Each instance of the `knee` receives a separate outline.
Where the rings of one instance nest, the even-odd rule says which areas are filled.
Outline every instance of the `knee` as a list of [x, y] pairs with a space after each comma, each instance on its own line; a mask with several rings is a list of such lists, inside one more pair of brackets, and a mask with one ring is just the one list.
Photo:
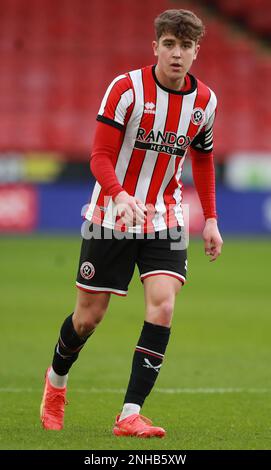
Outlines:
[[88, 297], [85, 297], [78, 299], [73, 317], [73, 321], [74, 327], [76, 331], [79, 336], [86, 336], [97, 327], [106, 312], [108, 304], [109, 299], [103, 298], [92, 298], [97, 295], [89, 294], [88, 293]]
[[170, 327], [172, 319], [174, 307], [174, 302], [173, 302], [169, 300], [165, 300], [156, 306], [152, 306], [150, 307], [148, 312], [147, 313], [147, 321], [161, 326]]
[[95, 315], [87, 316], [79, 316], [79, 317], [74, 315], [73, 320], [74, 328], [79, 337], [83, 337], [87, 336], [97, 327], [100, 322], [102, 318], [103, 317], [99, 315], [93, 316]]

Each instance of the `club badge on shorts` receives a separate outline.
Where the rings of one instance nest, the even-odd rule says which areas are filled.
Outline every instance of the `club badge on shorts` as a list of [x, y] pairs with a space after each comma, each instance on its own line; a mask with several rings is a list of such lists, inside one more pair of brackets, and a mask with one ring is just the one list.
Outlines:
[[193, 109], [191, 117], [191, 120], [194, 125], [200, 125], [203, 121], [205, 117], [205, 113], [203, 109], [198, 107]]
[[80, 273], [83, 278], [87, 280], [89, 280], [93, 277], [95, 273], [95, 269], [92, 263], [88, 262], [83, 262], [80, 269]]

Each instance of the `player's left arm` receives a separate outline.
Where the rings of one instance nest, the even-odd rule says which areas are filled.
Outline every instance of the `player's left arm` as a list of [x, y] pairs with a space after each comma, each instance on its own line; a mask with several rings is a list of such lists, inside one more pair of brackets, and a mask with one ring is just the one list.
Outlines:
[[203, 232], [203, 238], [204, 242], [205, 254], [210, 257], [210, 261], [215, 261], [220, 254], [222, 250], [223, 241], [218, 228], [217, 223], [217, 219], [210, 218], [205, 221], [205, 226]]
[[203, 232], [204, 247], [206, 255], [210, 257], [210, 261], [215, 261], [221, 253], [223, 241], [218, 228], [217, 221], [216, 201], [215, 180], [215, 170], [213, 154], [213, 143], [212, 139], [213, 131], [213, 125], [214, 115], [212, 119], [208, 124], [209, 124], [199, 135], [195, 140], [190, 148], [190, 152], [192, 164], [192, 170], [195, 186], [199, 196], [201, 203], [205, 219], [205, 226]]

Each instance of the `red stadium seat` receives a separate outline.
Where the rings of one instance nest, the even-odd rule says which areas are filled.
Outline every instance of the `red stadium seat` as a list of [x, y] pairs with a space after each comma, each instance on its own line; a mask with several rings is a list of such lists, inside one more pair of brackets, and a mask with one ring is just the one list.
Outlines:
[[[38, 1], [2, 0], [0, 20], [0, 91], [1, 95], [0, 118], [0, 151], [9, 148], [20, 150], [41, 150], [48, 149], [88, 156], [97, 112], [106, 87], [116, 75], [153, 62], [151, 43], [154, 37], [153, 28], [153, 17], [164, 9], [177, 7], [169, 0], [144, 0], [144, 13], [140, 2], [116, 0], [110, 2], [77, 0], [42, 0]], [[199, 58], [193, 65], [192, 72], [214, 89], [219, 99], [216, 133], [216, 151], [221, 155], [236, 149], [271, 149], [271, 143], [268, 133], [271, 123], [269, 107], [270, 95], [271, 58], [260, 55], [251, 42], [241, 36], [235, 35], [226, 26], [215, 19], [206, 17], [198, 7], [182, 1], [181, 8], [191, 8], [203, 16], [207, 27], [207, 34], [204, 40]], [[257, 10], [251, 7], [255, 0], [219, 0], [219, 5], [232, 14], [241, 14], [264, 30], [269, 3], [264, 0], [257, 0]], [[258, 138], [257, 118], [261, 123], [262, 139]], [[257, 94], [257, 82], [261, 83]]]

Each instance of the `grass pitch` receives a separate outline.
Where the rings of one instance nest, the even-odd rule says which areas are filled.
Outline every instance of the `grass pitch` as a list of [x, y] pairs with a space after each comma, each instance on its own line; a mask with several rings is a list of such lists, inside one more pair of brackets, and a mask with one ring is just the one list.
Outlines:
[[70, 374], [68, 396], [69, 404], [66, 408], [65, 429], [61, 432], [43, 431], [39, 422], [39, 408], [42, 392], [44, 371], [51, 361], [52, 353], [62, 321], [73, 309], [75, 294], [74, 282], [80, 246], [80, 237], [33, 237], [9, 239], [3, 237], [0, 242], [1, 368], [0, 400], [1, 404], [0, 449], [83, 449], [87, 450], [110, 449], [271, 449], [271, 379], [270, 368], [271, 294], [270, 281], [271, 243], [266, 240], [226, 240], [223, 255], [214, 263], [209, 263], [203, 252], [203, 242], [191, 241], [189, 249], [189, 281], [177, 298], [171, 338], [164, 364], [155, 389], [147, 400], [142, 411], [157, 424], [167, 428], [167, 437], [162, 440], [141, 440], [133, 438], [116, 438], [111, 434], [115, 416], [120, 410], [129, 375], [133, 351], [141, 329], [144, 315], [143, 290], [136, 273], [126, 299], [113, 296], [107, 316], [88, 343]]

